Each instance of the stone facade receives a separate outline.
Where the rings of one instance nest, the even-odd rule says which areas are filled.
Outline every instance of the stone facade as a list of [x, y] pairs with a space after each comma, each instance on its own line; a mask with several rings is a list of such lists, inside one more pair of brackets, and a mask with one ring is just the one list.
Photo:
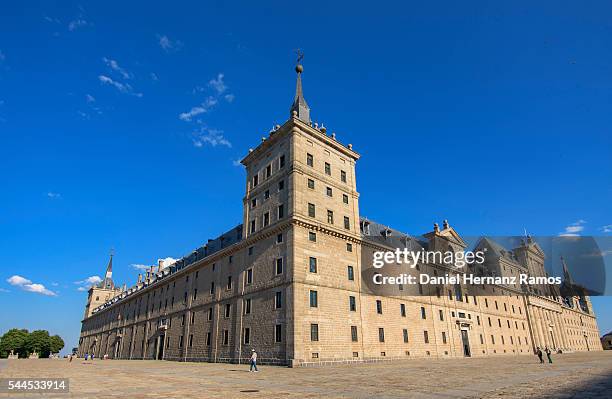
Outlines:
[[[373, 237], [382, 225], [360, 218], [355, 169], [359, 154], [310, 121], [299, 81], [295, 103], [301, 104], [284, 125], [278, 127], [242, 160], [247, 176], [242, 224], [171, 266], [150, 270], [130, 289], [94, 287], [90, 290], [78, 352], [125, 359], [161, 359], [183, 361], [246, 362], [255, 347], [261, 363], [304, 366], [343, 362], [362, 362], [419, 357], [449, 357], [532, 354], [536, 346], [572, 351], [601, 350], [597, 322], [587, 297], [580, 300], [588, 306], [570, 306], [560, 298], [533, 290], [527, 296], [520, 286], [488, 287], [493, 291], [464, 294], [449, 286], [440, 286], [438, 292], [424, 293], [395, 292], [376, 297], [363, 286], [362, 253], [385, 247]], [[532, 274], [543, 274], [543, 253], [535, 243], [526, 242], [509, 257], [501, 256], [488, 267], [511, 275], [525, 270]], [[430, 248], [449, 247], [462, 251], [466, 246], [456, 231], [445, 222], [444, 226], [424, 235]], [[419, 264], [433, 274], [449, 272], [443, 264]]]

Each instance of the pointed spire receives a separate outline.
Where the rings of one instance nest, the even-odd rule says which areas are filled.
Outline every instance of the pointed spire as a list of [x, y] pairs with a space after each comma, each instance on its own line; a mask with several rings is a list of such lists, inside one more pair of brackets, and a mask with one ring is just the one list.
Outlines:
[[115, 288], [114, 287], [114, 283], [112, 279], [112, 263], [114, 254], [112, 250], [111, 250], [109, 262], [106, 269], [105, 277], [101, 283], [99, 288], [111, 289]]
[[570, 273], [564, 258], [562, 255], [560, 258], [561, 259], [564, 276], [564, 279], [567, 284], [572, 285], [573, 283]]
[[290, 114], [292, 117], [296, 117], [305, 123], [310, 124], [310, 109], [303, 95], [301, 76], [303, 71], [303, 67], [300, 63], [303, 58], [303, 53], [299, 49], [295, 52], [298, 56], [297, 63], [295, 69], [297, 75], [296, 92], [292, 106], [290, 110]]

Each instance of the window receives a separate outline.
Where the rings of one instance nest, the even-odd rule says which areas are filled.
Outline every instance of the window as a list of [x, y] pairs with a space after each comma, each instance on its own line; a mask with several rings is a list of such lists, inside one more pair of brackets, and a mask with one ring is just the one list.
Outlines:
[[258, 175], [254, 175], [252, 180], [253, 182], [253, 187], [256, 187], [257, 186], [259, 181], [258, 180]]
[[247, 270], [246, 271], [246, 283], [247, 285], [252, 284], [253, 280], [253, 269], [251, 268]]
[[484, 341], [483, 336], [484, 335], [480, 334], [480, 341], [481, 345], [484, 345]]
[[312, 179], [308, 179], [308, 188], [310, 189], [314, 189], [315, 187], [315, 181]]
[[376, 300], [376, 306], [377, 312], [378, 314], [382, 314], [383, 313], [382, 306], [382, 301], [380, 300]]
[[346, 174], [347, 173], [343, 170], [342, 169], [340, 173], [341, 181], [345, 183], [347, 182]]
[[184, 313], [181, 317], [181, 326], [184, 326], [185, 324], [185, 315]]
[[307, 165], [311, 167], [313, 167], [314, 163], [314, 159], [312, 154], [307, 153]]
[[284, 189], [284, 180], [280, 180], [278, 183], [278, 190], [280, 191]]
[[189, 339], [188, 343], [189, 347], [192, 347], [193, 345], [193, 334], [191, 334], [190, 336], [189, 334]]
[[281, 155], [279, 159], [279, 168], [283, 168], [285, 165], [285, 155]]
[[310, 290], [310, 307], [318, 308], [318, 295], [317, 291], [313, 290]]
[[227, 288], [228, 290], [232, 289], [232, 276], [230, 276], [232, 275], [228, 276], [227, 284]]
[[350, 221], [349, 217], [345, 216], [344, 217], [344, 228], [348, 230], [349, 228], [350, 230]]
[[407, 329], [403, 329], [403, 339], [404, 343], [408, 343], [409, 341], [408, 331]]
[[250, 230], [251, 233], [254, 233], [256, 230], [256, 221], [255, 219], [251, 221]]
[[283, 242], [283, 237], [282, 233], [277, 235], [276, 243], [279, 244]]
[[333, 195], [333, 191], [331, 187], [327, 187], [326, 190], [326, 192], [327, 196], [332, 197]]
[[251, 313], [251, 302], [252, 302], [251, 298], [246, 298], [248, 299], [244, 299], [244, 314], [247, 315]]
[[429, 342], [428, 330], [427, 332], [425, 329], [423, 336], [424, 334], [424, 343], [428, 344]]
[[312, 324], [311, 323], [310, 328], [311, 341], [315, 342], [319, 341], [319, 333], [318, 324]]
[[316, 216], [315, 205], [311, 203], [309, 203], [308, 206], [308, 216], [314, 218]]
[[194, 289], [193, 296], [193, 300], [194, 302], [197, 298], [197, 289], [198, 288]]
[[354, 312], [355, 310], [356, 312], [356, 300], [354, 296], [349, 296], [349, 310]]
[[442, 332], [442, 340], [443, 344], [446, 344], [447, 342], [446, 332]]
[[253, 255], [254, 251], [254, 247], [252, 246], [248, 248], [248, 255]]
[[317, 238], [317, 236], [315, 232], [309, 232], [309, 241], [314, 242], [316, 242]]
[[276, 324], [275, 327], [275, 342], [278, 343], [282, 342], [282, 325], [280, 324]]
[[254, 197], [251, 201], [251, 207], [254, 208], [257, 206], [257, 199], [255, 198]]
[[330, 175], [331, 175], [331, 166], [330, 164], [326, 162], [325, 165], [325, 174]]
[[250, 328], [244, 328], [244, 332], [243, 341], [244, 344], [249, 344], [250, 342]]
[[225, 304], [225, 310], [224, 314], [225, 318], [229, 318], [230, 317], [231, 305], [232, 304]]
[[182, 334], [179, 338], [179, 348], [182, 348], [183, 346], [183, 340], [184, 336]]
[[358, 339], [357, 326], [351, 326], [351, 338], [352, 342], [358, 342]]
[[213, 317], [213, 310], [211, 307], [208, 312], [208, 316], [207, 317], [208, 321], [212, 321]]
[[209, 346], [211, 345], [211, 333], [209, 332], [207, 332], [206, 337], [206, 345]]
[[223, 330], [223, 345], [229, 345], [229, 330]]
[[272, 170], [272, 166], [270, 165], [269, 164], [266, 168], [266, 178], [269, 178], [271, 176]]
[[491, 319], [492, 318], [488, 317], [488, 324], [490, 328], [492, 326]]
[[282, 308], [282, 293], [281, 291], [277, 291], [275, 294], [275, 309], [279, 309]]
[[492, 344], [496, 344], [495, 343], [494, 335], [491, 335], [491, 340]]
[[328, 210], [327, 213], [327, 221], [329, 224], [333, 224], [334, 223], [333, 212], [334, 211]]
[[439, 317], [440, 321], [444, 321], [444, 313], [442, 309], [440, 309], [439, 312]]
[[425, 307], [421, 307], [421, 315], [422, 319], [426, 319], [426, 312]]
[[264, 200], [268, 200], [270, 198], [270, 194], [269, 190], [266, 190], [264, 193]]
[[278, 275], [283, 273], [283, 258], [277, 258], [276, 261], [275, 273]]
[[265, 227], [269, 225], [270, 221], [270, 214], [271, 213], [267, 212], [265, 213], [264, 214], [263, 223], [263, 227]]
[[278, 219], [282, 219], [284, 216], [284, 205], [282, 204], [278, 206], [277, 211]]
[[350, 266], [350, 264], [347, 268], [348, 276], [348, 280], [353, 281], [354, 281], [354, 270], [353, 266]]
[[346, 247], [347, 252], [352, 252], [353, 250], [352, 243], [348, 243], [347, 242]]
[[379, 342], [385, 342], [384, 333], [384, 328], [380, 328], [378, 329], [379, 331]]
[[401, 317], [406, 317], [406, 311], [405, 304], [401, 303], [403, 304], [400, 304], [400, 313]]
[[343, 202], [344, 204], [348, 204], [349, 202], [349, 198], [347, 194], [343, 194]]
[[309, 260], [309, 271], [312, 273], [317, 273], [317, 259], [313, 257], [310, 257]]

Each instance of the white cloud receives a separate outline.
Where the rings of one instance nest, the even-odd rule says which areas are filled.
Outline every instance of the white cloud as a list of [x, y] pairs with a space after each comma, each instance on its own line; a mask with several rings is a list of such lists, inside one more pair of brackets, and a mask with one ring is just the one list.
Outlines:
[[[156, 264], [152, 266], [154, 266], [154, 270], [157, 270], [157, 266], [161, 261], [162, 265], [162, 269], [164, 269], [170, 266], [175, 263], [177, 259], [171, 257], [167, 257], [162, 259], [158, 259]], [[138, 270], [144, 271], [150, 269], [151, 265], [141, 264], [131, 264], [130, 266], [135, 269]]]
[[125, 79], [130, 79], [132, 76], [128, 71], [121, 67], [119, 65], [116, 60], [111, 59], [104, 57], [103, 60], [108, 67], [112, 70], [116, 72], [120, 75]]
[[187, 122], [192, 121], [193, 117], [208, 112], [212, 107], [216, 105], [218, 101], [213, 97], [208, 97], [204, 102], [197, 106], [192, 107], [190, 111], [179, 114], [179, 119]]
[[96, 101], [95, 97], [91, 96], [93, 95], [87, 94], [86, 94], [85, 98], [88, 103], [92, 103]]
[[97, 276], [90, 276], [83, 280], [77, 281], [76, 280], [75, 284], [82, 285], [91, 285], [99, 283], [102, 281], [101, 277]]
[[227, 102], [231, 103], [235, 99], [235, 95], [233, 94], [226, 94], [224, 97]]
[[47, 192], [47, 197], [51, 199], [60, 199], [62, 197], [60, 193], [51, 192]]
[[36, 293], [48, 296], [56, 296], [57, 294], [52, 291], [47, 289], [44, 285], [37, 283], [32, 283], [32, 281], [28, 279], [18, 275], [14, 275], [5, 281], [14, 286], [18, 287], [25, 291]]
[[146, 270], [150, 268], [150, 265], [142, 264], [131, 264], [130, 266], [135, 269], [138, 270]]
[[69, 22], [68, 26], [68, 30], [70, 31], [74, 31], [78, 29], [79, 28], [91, 25], [90, 23], [81, 17], [79, 17]]
[[218, 94], [222, 94], [223, 93], [227, 90], [227, 86], [225, 84], [223, 80], [224, 78], [224, 74], [220, 73], [219, 73], [216, 79], [213, 79], [209, 81], [209, 86], [213, 87], [217, 92]]
[[586, 224], [586, 221], [582, 219], [579, 220], [565, 227], [564, 232], [560, 233], [559, 232], [559, 236], [571, 237], [574, 236], [579, 236], [578, 232], [579, 233], [584, 230], [584, 224]]
[[223, 135], [223, 131], [215, 129], [210, 129], [205, 127], [201, 127], [199, 131], [194, 134], [193, 142], [194, 146], [198, 147], [202, 147], [207, 144], [213, 147], [220, 146], [225, 146], [231, 148], [232, 144]]
[[601, 230], [605, 233], [612, 233], [612, 224], [608, 225], [606, 225], [601, 228]]
[[157, 35], [159, 42], [158, 42], [160, 46], [164, 51], [168, 52], [172, 50], [177, 50], [181, 48], [183, 44], [181, 41], [177, 40], [171, 40], [168, 36], [164, 35]]
[[3, 288], [0, 288], [0, 292], [7, 293], [8, 293], [10, 292], [11, 291]]
[[154, 73], [150, 73], [150, 76], [153, 81], [157, 81], [159, 80], [158, 76]]
[[77, 291], [82, 291], [80, 292], [87, 291], [88, 291], [88, 288], [83, 286], [80, 287], [79, 288], [78, 286]]
[[101, 83], [115, 87], [119, 91], [123, 93], [133, 95], [137, 97], [141, 97], [144, 95], [141, 93], [134, 92], [133, 88], [129, 84], [116, 81], [109, 77], [104, 75], [99, 75], [98, 78]]

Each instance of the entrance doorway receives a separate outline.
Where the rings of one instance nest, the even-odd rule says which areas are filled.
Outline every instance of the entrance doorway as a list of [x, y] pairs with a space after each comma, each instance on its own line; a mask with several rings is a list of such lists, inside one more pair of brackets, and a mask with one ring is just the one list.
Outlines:
[[471, 357], [470, 345], [469, 343], [468, 330], [463, 330], [462, 328], [461, 333], [464, 356], [467, 357]]
[[158, 360], [163, 360], [164, 351], [165, 335], [166, 334], [161, 334], [158, 338], [156, 342], [156, 355], [155, 359]]
[[121, 339], [118, 339], [115, 344], [114, 353], [114, 359], [118, 359], [119, 358], [119, 354], [120, 350]]

